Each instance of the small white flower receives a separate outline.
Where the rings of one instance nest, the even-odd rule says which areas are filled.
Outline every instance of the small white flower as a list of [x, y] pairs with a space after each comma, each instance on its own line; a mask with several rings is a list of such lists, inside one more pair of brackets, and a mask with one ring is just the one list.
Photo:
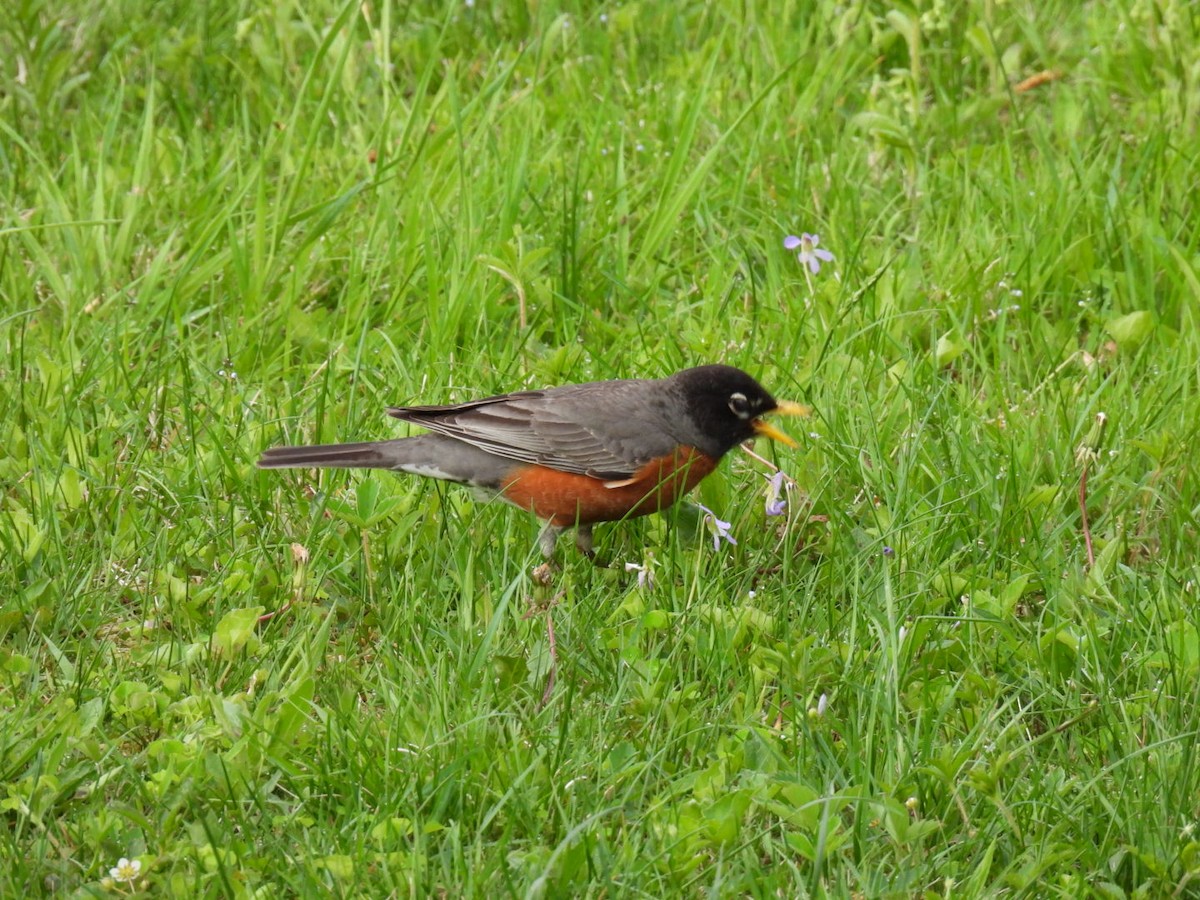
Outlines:
[[809, 708], [807, 716], [811, 719], [816, 719], [824, 716], [828, 708], [828, 697], [826, 693], [822, 693], [819, 698], [815, 706]]
[[637, 584], [639, 588], [646, 589], [653, 589], [655, 580], [649, 559], [645, 565], [634, 562], [626, 562], [624, 566], [626, 572], [637, 572]]
[[137, 879], [141, 872], [141, 862], [136, 858], [132, 860], [122, 857], [115, 867], [111, 868], [109, 874], [115, 881], [122, 882], [131, 883]]

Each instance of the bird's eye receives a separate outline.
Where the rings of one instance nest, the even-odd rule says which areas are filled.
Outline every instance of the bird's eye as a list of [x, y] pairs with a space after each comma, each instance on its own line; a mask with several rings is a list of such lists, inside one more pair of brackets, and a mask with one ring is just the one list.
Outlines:
[[745, 395], [739, 392], [731, 393], [728, 403], [730, 410], [740, 419], [748, 419], [751, 414], [750, 402]]

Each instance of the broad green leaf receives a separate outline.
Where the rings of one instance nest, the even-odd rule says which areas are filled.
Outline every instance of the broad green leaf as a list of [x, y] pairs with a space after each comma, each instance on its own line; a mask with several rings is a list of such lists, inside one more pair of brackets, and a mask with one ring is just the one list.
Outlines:
[[221, 655], [231, 655], [245, 646], [254, 635], [258, 620], [265, 607], [261, 606], [233, 610], [225, 614], [216, 626], [213, 641], [216, 652]]
[[1144, 342], [1150, 335], [1154, 327], [1154, 317], [1149, 311], [1140, 310], [1108, 320], [1105, 324], [1105, 329], [1122, 348], [1135, 348]]
[[955, 361], [965, 352], [968, 347], [967, 343], [957, 331], [949, 331], [938, 338], [935, 349], [935, 362], [938, 368], [946, 367]]

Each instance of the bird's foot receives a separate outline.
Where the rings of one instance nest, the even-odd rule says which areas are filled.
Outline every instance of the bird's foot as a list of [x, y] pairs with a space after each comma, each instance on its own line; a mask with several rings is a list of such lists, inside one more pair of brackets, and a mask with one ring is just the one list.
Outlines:
[[594, 540], [592, 526], [580, 524], [576, 529], [576, 544], [580, 553], [591, 560], [595, 560]]
[[[566, 530], [568, 526], [560, 526], [549, 522], [544, 525], [538, 537], [539, 547], [544, 557], [548, 560], [552, 560], [559, 536]], [[579, 552], [585, 557], [594, 562], [596, 558], [594, 543], [593, 526], [589, 524], [581, 524], [576, 527], [576, 545]]]

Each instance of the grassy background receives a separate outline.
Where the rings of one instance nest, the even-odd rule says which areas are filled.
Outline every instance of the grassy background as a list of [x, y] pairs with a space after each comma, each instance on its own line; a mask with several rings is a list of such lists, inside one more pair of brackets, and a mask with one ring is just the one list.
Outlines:
[[[235, 3], [15, 0], [0, 17], [0, 852], [0, 894], [333, 895], [1167, 896], [1200, 890], [1200, 621], [1197, 598], [1200, 251], [1200, 13], [1184, 0], [781, 3]], [[780, 395], [816, 406], [798, 451], [768, 451], [797, 481], [785, 523], [763, 516], [763, 467], [737, 453], [699, 492], [739, 538], [716, 553], [692, 510], [600, 529], [601, 570], [566, 553], [556, 617], [563, 666], [551, 703], [539, 708], [547, 657], [542, 620], [528, 616], [536, 521], [417, 478], [253, 470], [266, 445], [395, 435], [381, 408], [592, 378], [659, 375], [710, 360], [744, 366]], [[1108, 425], [1089, 470], [1087, 505], [1097, 560], [1087, 565], [1076, 453], [1103, 411]], [[809, 279], [782, 238], [815, 231], [837, 260]], [[143, 864], [134, 883], [104, 881], [120, 856]], [[641, 588], [623, 562], [652, 564], [656, 583]], [[257, 615], [296, 602], [263, 626]]]

